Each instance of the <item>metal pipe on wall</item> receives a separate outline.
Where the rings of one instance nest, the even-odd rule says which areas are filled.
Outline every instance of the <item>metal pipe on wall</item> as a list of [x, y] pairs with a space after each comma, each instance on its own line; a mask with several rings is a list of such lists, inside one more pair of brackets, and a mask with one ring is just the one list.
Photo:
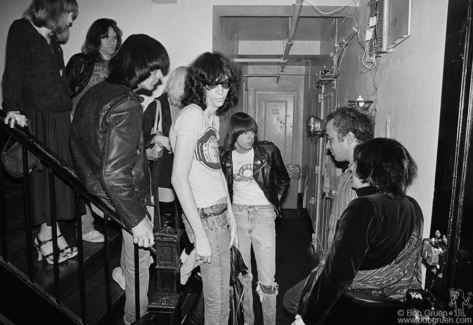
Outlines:
[[282, 73], [284, 71], [288, 56], [293, 43], [293, 40], [297, 25], [297, 24], [300, 14], [302, 7], [303, 0], [296, 0], [293, 5], [294, 5], [294, 9], [291, 21], [291, 25], [289, 30], [284, 53], [280, 64], [281, 68], [280, 67]]

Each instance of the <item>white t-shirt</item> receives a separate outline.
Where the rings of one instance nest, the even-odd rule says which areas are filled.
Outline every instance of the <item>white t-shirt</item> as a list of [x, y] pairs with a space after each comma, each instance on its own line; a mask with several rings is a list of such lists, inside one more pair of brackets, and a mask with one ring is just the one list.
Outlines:
[[169, 135], [172, 148], [175, 149], [176, 142], [179, 137], [187, 137], [197, 142], [189, 175], [189, 180], [194, 197], [198, 208], [208, 207], [223, 198], [227, 198], [227, 191], [219, 158], [218, 137], [218, 129], [219, 125], [218, 116], [214, 116], [212, 123], [204, 114], [204, 112], [198, 105], [192, 104], [182, 109], [171, 127]]
[[263, 192], [253, 177], [254, 149], [252, 149], [243, 155], [235, 150], [232, 151], [233, 171], [233, 203], [245, 205], [266, 205], [270, 204]]

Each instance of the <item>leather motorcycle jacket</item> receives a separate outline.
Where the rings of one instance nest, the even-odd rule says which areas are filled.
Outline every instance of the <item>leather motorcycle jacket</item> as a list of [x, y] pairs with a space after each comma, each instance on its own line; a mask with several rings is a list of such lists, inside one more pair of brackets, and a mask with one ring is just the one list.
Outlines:
[[[271, 203], [277, 216], [281, 216], [281, 201], [290, 184], [290, 178], [278, 148], [272, 142], [266, 141], [254, 142], [253, 148], [254, 150], [253, 177], [269, 202]], [[233, 201], [233, 170], [232, 151], [223, 151], [220, 158], [222, 169], [227, 181], [228, 189], [231, 200]]]
[[75, 97], [80, 94], [87, 85], [94, 71], [95, 59], [83, 53], [79, 53], [72, 56], [67, 64], [66, 69], [66, 79], [69, 86], [72, 92], [72, 97]]
[[97, 196], [111, 201], [120, 217], [124, 227], [130, 229], [140, 223], [147, 214], [146, 205], [150, 205], [150, 174], [144, 146], [144, 140], [142, 128], [143, 112], [140, 103], [140, 98], [132, 90], [125, 86], [104, 81], [90, 88], [78, 104], [71, 127], [70, 142], [76, 172], [88, 191]]

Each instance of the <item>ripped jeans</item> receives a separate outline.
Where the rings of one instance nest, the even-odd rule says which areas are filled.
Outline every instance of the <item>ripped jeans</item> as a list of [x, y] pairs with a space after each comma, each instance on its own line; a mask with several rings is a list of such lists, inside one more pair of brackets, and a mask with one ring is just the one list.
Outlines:
[[238, 228], [239, 248], [245, 263], [248, 268], [248, 275], [242, 278], [242, 282], [245, 288], [243, 302], [243, 306], [245, 325], [252, 325], [255, 323], [253, 307], [252, 277], [251, 268], [251, 247], [253, 247], [257, 267], [258, 281], [256, 291], [262, 304], [262, 308], [264, 325], [272, 325], [276, 324], [276, 302], [278, 291], [278, 286], [274, 278], [276, 270], [275, 220], [276, 216], [272, 205], [256, 205], [250, 206], [237, 204], [233, 204], [232, 206]]

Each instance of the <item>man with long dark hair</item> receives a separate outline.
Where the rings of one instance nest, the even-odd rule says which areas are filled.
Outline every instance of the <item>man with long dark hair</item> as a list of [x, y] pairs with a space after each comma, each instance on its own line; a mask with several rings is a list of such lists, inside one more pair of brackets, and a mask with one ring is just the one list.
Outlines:
[[263, 317], [265, 325], [276, 325], [276, 301], [278, 293], [278, 285], [275, 280], [276, 266], [276, 237], [275, 220], [277, 216], [281, 216], [281, 201], [290, 184], [290, 179], [279, 150], [272, 142], [258, 140], [258, 126], [252, 117], [245, 113], [239, 112], [230, 117], [221, 160], [222, 168], [227, 180], [228, 188], [238, 229], [239, 248], [245, 263], [248, 268], [248, 275], [244, 276], [242, 281], [246, 291], [243, 296], [243, 308], [245, 323], [250, 325], [255, 324], [253, 301], [251, 265], [251, 251], [253, 247], [258, 273], [258, 282], [256, 290], [262, 304]]
[[170, 136], [174, 159], [171, 181], [185, 214], [184, 223], [190, 241], [194, 243], [198, 259], [204, 262], [200, 265], [202, 277], [205, 309], [205, 325], [220, 325], [228, 323], [229, 310], [230, 248], [237, 240], [236, 225], [219, 157], [218, 139], [219, 119], [218, 115], [222, 114], [235, 106], [238, 100], [240, 76], [240, 70], [223, 54], [206, 52], [198, 57], [189, 67], [186, 78], [184, 96], [182, 100], [184, 107], [171, 127]]
[[121, 261], [121, 266], [113, 271], [113, 277], [125, 291], [126, 297], [124, 322], [129, 325], [139, 317], [135, 312], [134, 242], [140, 247], [139, 252], [139, 287], [140, 315], [146, 314], [148, 303], [147, 297], [149, 278], [150, 252], [146, 249], [154, 244], [153, 224], [145, 206], [151, 204], [149, 168], [144, 147], [144, 139], [142, 126], [143, 114], [140, 97], [134, 93], [141, 88], [152, 92], [163, 76], [161, 70], [166, 68], [169, 63], [168, 54], [160, 42], [146, 35], [130, 35], [110, 62], [111, 72], [106, 80], [92, 87], [82, 98], [78, 104], [72, 124], [71, 137], [71, 146], [77, 173], [89, 192], [104, 199], [108, 203], [113, 206], [120, 218], [124, 228], [130, 231], [122, 230], [123, 238]]
[[[109, 73], [109, 62], [111, 58], [119, 49], [122, 43], [122, 33], [114, 19], [102, 18], [95, 21], [90, 27], [87, 33], [85, 42], [82, 47], [82, 52], [72, 56], [66, 67], [66, 78], [69, 86], [72, 92], [72, 98], [73, 108], [70, 115], [73, 116], [77, 104], [84, 93], [93, 86], [105, 80]], [[82, 215], [82, 239], [91, 242], [104, 242], [104, 236], [99, 231], [95, 230], [93, 225], [94, 219], [90, 206], [86, 203], [86, 214]]]

